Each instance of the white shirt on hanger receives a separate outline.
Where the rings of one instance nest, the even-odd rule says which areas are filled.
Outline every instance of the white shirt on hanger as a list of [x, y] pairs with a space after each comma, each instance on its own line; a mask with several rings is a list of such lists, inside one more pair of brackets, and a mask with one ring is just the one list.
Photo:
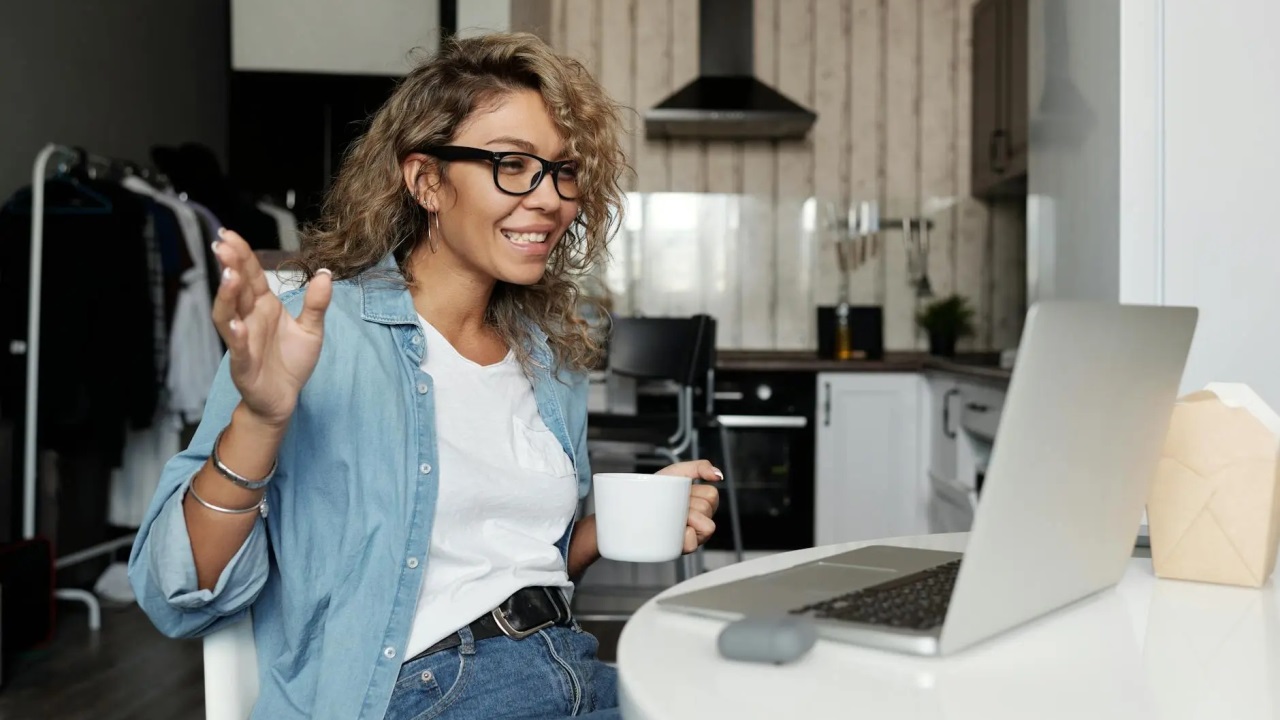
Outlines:
[[198, 422], [203, 412], [204, 404], [222, 355], [221, 344], [211, 318], [212, 302], [208, 285], [203, 238], [200, 231], [200, 221], [194, 210], [175, 197], [157, 190], [138, 177], [127, 177], [121, 182], [127, 189], [149, 196], [173, 211], [178, 221], [184, 243], [193, 264], [181, 277], [181, 287], [176, 300], [169, 341], [169, 361], [166, 381], [171, 409], [178, 413], [189, 423]]
[[291, 211], [266, 202], [257, 202], [256, 207], [274, 218], [277, 224], [280, 249], [284, 251], [297, 251], [301, 248], [296, 218]]
[[462, 356], [435, 328], [419, 317], [427, 342], [421, 369], [433, 377], [439, 465], [423, 476], [423, 482], [438, 482], [439, 491], [427, 567], [405, 655], [408, 659], [493, 609], [514, 592], [528, 586], [571, 587], [565, 564], [556, 546], [577, 509], [577, 478], [571, 460], [539, 414], [530, 381], [512, 353], [496, 364], [481, 366]]

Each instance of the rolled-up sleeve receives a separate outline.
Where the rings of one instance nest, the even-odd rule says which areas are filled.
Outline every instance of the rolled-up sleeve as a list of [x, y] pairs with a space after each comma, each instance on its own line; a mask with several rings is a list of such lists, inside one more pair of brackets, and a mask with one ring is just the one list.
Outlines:
[[228, 424], [240, 397], [230, 378], [225, 356], [214, 380], [201, 422], [188, 448], [169, 460], [164, 469], [154, 498], [138, 531], [129, 560], [129, 578], [139, 604], [162, 633], [172, 637], [192, 637], [204, 635], [240, 618], [253, 602], [265, 584], [268, 574], [268, 536], [264, 519], [259, 517], [245, 541], [223, 571], [211, 591], [199, 587], [182, 503], [192, 478], [209, 458], [216, 435]]

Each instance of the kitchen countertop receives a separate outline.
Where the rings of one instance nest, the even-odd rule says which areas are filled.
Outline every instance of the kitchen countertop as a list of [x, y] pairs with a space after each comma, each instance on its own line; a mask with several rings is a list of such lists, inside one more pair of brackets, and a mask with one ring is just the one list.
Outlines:
[[961, 353], [950, 359], [915, 351], [886, 352], [880, 360], [838, 360], [820, 357], [813, 351], [733, 350], [719, 350], [717, 354], [716, 370], [731, 371], [781, 372], [919, 372], [930, 371], [948, 373], [965, 377], [1007, 384], [1011, 376], [1011, 370], [999, 367], [999, 354], [989, 352]]
[[[918, 351], [888, 351], [880, 360], [837, 360], [818, 356], [816, 351], [764, 350], [718, 350], [716, 366], [720, 371], [787, 372], [940, 372], [1000, 384], [1008, 384], [1012, 370], [999, 367], [999, 352], [980, 352], [960, 353], [950, 359]], [[273, 269], [296, 257], [296, 253], [277, 250], [259, 250], [257, 254], [264, 268]]]

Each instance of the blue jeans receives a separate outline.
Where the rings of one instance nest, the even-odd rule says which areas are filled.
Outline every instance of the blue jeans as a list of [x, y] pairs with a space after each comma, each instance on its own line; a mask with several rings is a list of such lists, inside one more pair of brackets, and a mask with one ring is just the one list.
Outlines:
[[518, 641], [502, 636], [475, 641], [469, 628], [460, 631], [462, 645], [404, 663], [386, 714], [386, 720], [427, 720], [433, 718], [465, 720], [487, 720], [495, 718], [558, 718], [591, 714], [592, 718], [619, 718], [616, 669], [597, 659], [598, 640], [575, 623], [570, 627], [554, 626]]

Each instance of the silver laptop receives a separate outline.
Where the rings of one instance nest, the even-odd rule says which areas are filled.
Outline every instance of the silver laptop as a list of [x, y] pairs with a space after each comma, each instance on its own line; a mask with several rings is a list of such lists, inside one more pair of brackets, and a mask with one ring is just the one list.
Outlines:
[[728, 619], [752, 615], [798, 614], [812, 617], [822, 638], [922, 655], [948, 655], [1117, 584], [1132, 552], [1150, 482], [1162, 448], [1197, 319], [1196, 309], [1074, 302], [1044, 302], [1029, 310], [973, 526], [964, 554], [877, 545], [837, 554], [790, 568], [660, 599], [661, 608]]

